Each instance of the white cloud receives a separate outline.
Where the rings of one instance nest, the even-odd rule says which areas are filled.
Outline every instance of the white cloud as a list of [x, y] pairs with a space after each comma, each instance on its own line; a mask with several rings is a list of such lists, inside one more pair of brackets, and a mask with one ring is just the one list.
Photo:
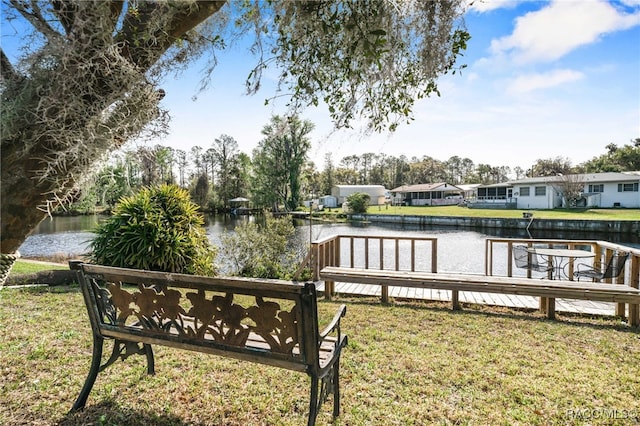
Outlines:
[[519, 1], [513, 0], [470, 0], [466, 3], [471, 4], [471, 10], [481, 13], [487, 12], [498, 9], [507, 8], [514, 8], [518, 5]]
[[584, 78], [584, 74], [573, 70], [568, 70], [554, 70], [549, 72], [543, 73], [523, 75], [518, 77], [510, 82], [507, 87], [507, 93], [512, 94], [519, 94], [526, 93], [541, 89], [546, 89], [567, 83], [576, 81]]
[[510, 54], [514, 62], [518, 63], [547, 62], [555, 60], [577, 48], [598, 41], [604, 34], [623, 30], [640, 25], [640, 11], [636, 11], [632, 14], [622, 12], [613, 7], [610, 3], [599, 0], [566, 1], [556, 0], [549, 5], [537, 11], [528, 13], [516, 19], [515, 29], [511, 35], [494, 40], [491, 46], [492, 52], [497, 55]]

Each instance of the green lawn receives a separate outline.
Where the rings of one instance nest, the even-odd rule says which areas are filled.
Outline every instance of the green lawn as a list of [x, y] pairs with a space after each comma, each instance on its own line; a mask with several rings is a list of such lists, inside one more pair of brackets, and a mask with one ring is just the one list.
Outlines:
[[14, 264], [11, 271], [11, 274], [23, 274], [34, 273], [46, 270], [61, 270], [68, 269], [68, 266], [64, 264], [53, 264], [38, 262], [30, 261], [28, 260], [18, 259]]
[[523, 218], [522, 212], [533, 212], [534, 218], [545, 219], [568, 219], [591, 220], [640, 220], [640, 209], [563, 209], [541, 210], [514, 210], [492, 209], [471, 209], [466, 207], [454, 206], [436, 206], [432, 207], [428, 206], [423, 207], [405, 206], [370, 206], [367, 213], [372, 214], [413, 215], [448, 216], [482, 217], [503, 218]]
[[[438, 303], [400, 303], [383, 305], [373, 298], [342, 299], [318, 304], [323, 323], [327, 322], [339, 303], [349, 304], [342, 326], [349, 339], [341, 363], [342, 415], [334, 425], [563, 425], [567, 424], [626, 425], [640, 422], [640, 374], [640, 333], [618, 320], [559, 315], [559, 321], [545, 320], [540, 313], [474, 306], [455, 312]], [[146, 376], [143, 357], [134, 357], [116, 364], [100, 374], [84, 412], [67, 415], [84, 381], [91, 358], [91, 332], [79, 288], [57, 288], [46, 289], [0, 290], [0, 353], [2, 357], [0, 380], [0, 425], [299, 425], [306, 424], [309, 379], [304, 374], [219, 357], [159, 347], [156, 351], [156, 376]], [[323, 405], [317, 424], [330, 424], [330, 404]]]

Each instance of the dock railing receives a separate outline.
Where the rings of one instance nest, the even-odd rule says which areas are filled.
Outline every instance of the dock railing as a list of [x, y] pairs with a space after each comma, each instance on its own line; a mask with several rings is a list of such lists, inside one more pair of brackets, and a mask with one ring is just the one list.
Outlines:
[[[514, 268], [513, 249], [514, 245], [522, 244], [528, 247], [546, 248], [586, 249], [594, 252], [594, 258], [587, 261], [589, 265], [601, 270], [616, 252], [621, 251], [630, 254], [624, 266], [624, 270], [616, 277], [605, 279], [601, 282], [618, 285], [625, 285], [635, 288], [640, 288], [640, 249], [628, 246], [597, 240], [526, 239], [500, 238], [487, 238], [485, 248], [485, 275], [516, 276], [516, 271], [523, 273], [527, 278], [532, 278], [532, 271]], [[625, 303], [618, 303], [616, 307], [616, 315], [622, 317], [639, 318], [638, 305], [629, 305], [629, 310], [627, 314]], [[566, 277], [570, 280], [574, 280], [574, 273], [579, 263], [585, 263], [584, 260], [568, 258], [566, 268]], [[551, 278], [551, 270], [546, 278]], [[544, 301], [541, 297], [541, 307]]]
[[[319, 271], [325, 267], [330, 266], [383, 270], [408, 271], [422, 271], [437, 272], [437, 237], [409, 237], [387, 236], [336, 235], [312, 242], [310, 256], [311, 268], [313, 272], [313, 280], [319, 280]], [[334, 281], [325, 281], [325, 298], [331, 299], [335, 291]], [[388, 286], [382, 286], [382, 300], [388, 299]]]

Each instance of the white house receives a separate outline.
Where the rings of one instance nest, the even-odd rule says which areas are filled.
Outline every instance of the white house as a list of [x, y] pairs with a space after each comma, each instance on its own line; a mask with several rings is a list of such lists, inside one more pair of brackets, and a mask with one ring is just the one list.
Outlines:
[[578, 194], [575, 207], [592, 207], [611, 208], [615, 207], [630, 208], [640, 208], [640, 172], [609, 172], [605, 173], [594, 173], [560, 176], [538, 177], [529, 178], [492, 185], [483, 185], [478, 188], [478, 201], [485, 200], [495, 202], [502, 202], [506, 204], [515, 202], [515, 208], [522, 209], [550, 209], [562, 207], [568, 207], [568, 200], [564, 193], [571, 191]]
[[331, 195], [336, 198], [338, 206], [342, 205], [346, 200], [347, 197], [355, 193], [364, 193], [370, 195], [370, 205], [385, 205], [385, 196], [386, 190], [384, 186], [380, 185], [334, 185], [331, 190]]
[[394, 204], [398, 203], [403, 203], [407, 205], [418, 206], [452, 205], [460, 203], [463, 198], [464, 190], [457, 186], [449, 184], [442, 183], [407, 185], [395, 188], [390, 191], [393, 195]]
[[640, 208], [640, 172], [608, 172], [606, 173], [594, 173], [547, 177], [530, 178], [509, 182], [513, 189], [513, 197], [517, 199], [517, 207], [524, 209], [530, 208], [545, 209], [560, 207], [567, 207], [567, 199], [563, 194], [571, 187], [576, 188], [581, 197], [577, 200], [577, 207], [594, 207], [611, 208], [615, 207], [632, 208]]
[[337, 207], [338, 206], [337, 202], [337, 198], [331, 195], [327, 195], [320, 197], [319, 201], [324, 207], [333, 208]]

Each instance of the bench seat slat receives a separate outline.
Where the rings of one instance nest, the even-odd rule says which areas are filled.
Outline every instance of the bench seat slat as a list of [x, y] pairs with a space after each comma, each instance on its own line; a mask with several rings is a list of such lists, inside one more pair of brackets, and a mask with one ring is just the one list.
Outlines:
[[580, 299], [608, 302], [640, 304], [640, 290], [624, 285], [584, 282], [577, 282], [542, 279], [533, 279], [517, 277], [488, 276], [475, 274], [438, 273], [364, 269], [335, 267], [324, 267], [320, 273], [320, 277], [325, 280], [394, 286], [429, 288], [445, 290], [470, 291], [559, 298]]

